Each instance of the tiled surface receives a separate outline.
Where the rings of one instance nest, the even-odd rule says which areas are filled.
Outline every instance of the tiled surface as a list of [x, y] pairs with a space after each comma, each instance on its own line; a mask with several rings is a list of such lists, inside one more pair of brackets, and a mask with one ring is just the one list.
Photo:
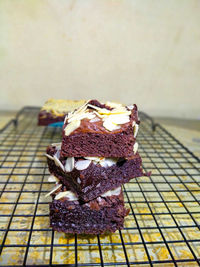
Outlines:
[[113, 234], [94, 236], [83, 235], [77, 236], [54, 232], [49, 228], [48, 209], [48, 202], [52, 199], [43, 197], [54, 186], [48, 182], [48, 173], [46, 161], [43, 155], [46, 147], [50, 143], [59, 141], [61, 137], [60, 129], [43, 127], [37, 127], [37, 110], [27, 110], [19, 119], [18, 128], [11, 126], [0, 134], [0, 177], [1, 195], [0, 202], [0, 238], [1, 248], [0, 265], [29, 265], [70, 264], [75, 265], [77, 262], [81, 266], [114, 266], [118, 265], [123, 266], [139, 264], [141, 266], [149, 266], [153, 264], [157, 266], [174, 266], [174, 261], [179, 266], [197, 266], [197, 262], [200, 258], [199, 252], [200, 236], [199, 226], [200, 222], [200, 176], [199, 172], [200, 164], [190, 153], [161, 127], [157, 127], [155, 133], [152, 130], [150, 121], [141, 116], [142, 122], [138, 136], [139, 150], [143, 159], [143, 166], [145, 170], [152, 170], [151, 178], [143, 177], [133, 180], [124, 186], [124, 194], [126, 205], [130, 208], [130, 212], [125, 221], [124, 229]]

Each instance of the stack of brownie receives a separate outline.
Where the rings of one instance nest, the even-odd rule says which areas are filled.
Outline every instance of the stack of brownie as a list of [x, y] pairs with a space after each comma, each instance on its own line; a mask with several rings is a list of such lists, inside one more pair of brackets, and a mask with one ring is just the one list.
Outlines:
[[137, 151], [138, 147], [136, 140], [139, 125], [137, 105], [127, 106], [110, 102], [103, 104], [95, 100], [90, 100], [74, 111], [67, 114], [64, 121], [62, 142], [50, 145], [47, 149], [46, 153], [50, 174], [51, 172], [50, 181], [56, 181], [56, 186], [49, 194], [53, 199], [50, 205], [50, 225], [54, 230], [68, 233], [89, 234], [99, 234], [108, 231], [112, 232], [123, 228], [124, 219], [129, 211], [124, 205], [124, 200], [122, 190], [122, 185], [128, 182], [133, 178], [143, 176], [142, 163], [141, 157]]

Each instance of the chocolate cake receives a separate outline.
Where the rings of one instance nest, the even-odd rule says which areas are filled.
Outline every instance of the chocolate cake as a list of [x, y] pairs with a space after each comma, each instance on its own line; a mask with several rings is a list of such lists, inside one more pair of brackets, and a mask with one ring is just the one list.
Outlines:
[[61, 157], [91, 157], [93, 156], [98, 157], [130, 157], [134, 155], [134, 146], [139, 124], [137, 105], [127, 106], [120, 104], [109, 102], [102, 104], [96, 100], [92, 100], [87, 102], [82, 106], [76, 110], [70, 113], [66, 116], [63, 128], [63, 134], [61, 150]]
[[95, 199], [87, 203], [81, 203], [73, 192], [69, 191], [63, 186], [58, 189], [52, 195], [53, 200], [50, 204], [50, 225], [53, 229], [60, 232], [82, 234], [99, 234], [107, 232], [114, 232], [119, 229], [123, 229], [124, 217], [129, 214], [129, 210], [125, 208], [124, 203], [123, 195], [120, 187], [115, 189], [116, 190], [109, 191]]
[[63, 122], [65, 118], [66, 115], [71, 111], [78, 108], [86, 102], [83, 100], [77, 101], [67, 100], [57, 99], [59, 100], [53, 99], [49, 99], [44, 105], [41, 109], [38, 115], [38, 125], [43, 126], [58, 122]]
[[123, 184], [129, 182], [133, 178], [142, 176], [147, 175], [143, 173], [142, 166], [142, 161], [139, 152], [128, 158], [100, 158], [96, 157], [76, 158], [72, 157], [68, 158], [60, 158], [60, 149], [59, 144], [53, 144], [47, 148], [47, 159], [49, 170], [49, 172], [59, 179], [61, 183], [67, 186], [71, 190], [77, 194], [78, 198], [85, 202], [87, 202], [97, 197], [106, 191], [111, 190], [122, 185]]

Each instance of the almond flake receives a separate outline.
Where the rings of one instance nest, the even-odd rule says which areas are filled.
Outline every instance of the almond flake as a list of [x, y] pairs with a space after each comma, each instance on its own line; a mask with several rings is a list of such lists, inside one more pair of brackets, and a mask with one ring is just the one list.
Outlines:
[[96, 110], [98, 110], [96, 111], [100, 114], [105, 114], [105, 115], [113, 113], [111, 112], [112, 111], [105, 108], [100, 108], [96, 106], [89, 104], [88, 103], [88, 107], [90, 107]]
[[105, 167], [109, 167], [116, 164], [118, 159], [116, 158], [103, 158], [105, 159], [101, 161], [100, 164], [101, 166], [107, 168]]
[[64, 132], [65, 130], [65, 135], [68, 136], [75, 130], [78, 128], [79, 128], [81, 122], [79, 121], [81, 120], [75, 120], [73, 121], [66, 126]]
[[111, 131], [115, 130], [120, 129], [120, 126], [118, 126], [108, 119], [107, 119], [103, 122], [103, 126], [108, 130]]
[[91, 112], [82, 112], [84, 113], [80, 113], [75, 115], [68, 120], [68, 123], [70, 123], [75, 120], [81, 120], [85, 118], [90, 119], [91, 119], [95, 118], [95, 114], [94, 114]]
[[103, 197], [111, 196], [115, 195], [119, 195], [121, 191], [121, 187], [119, 187], [113, 190], [110, 190], [101, 195]]
[[86, 101], [83, 105], [73, 112], [69, 113], [68, 115], [68, 119], [70, 119], [76, 115], [82, 113], [84, 113], [87, 108], [87, 105], [90, 100]]
[[50, 192], [45, 195], [45, 197], [49, 196], [56, 191], [63, 185], [61, 184], [57, 184], [59, 185], [55, 185], [57, 186], [53, 188]]
[[95, 116], [94, 118], [90, 120], [91, 123], [95, 122], [100, 121], [100, 118], [99, 118]]
[[87, 106], [94, 109], [98, 111], [99, 110], [100, 110], [102, 109], [98, 107], [91, 104], [88, 104]]
[[130, 117], [126, 115], [120, 114], [116, 114], [114, 115], [110, 115], [109, 118], [110, 121], [115, 124], [124, 124], [129, 122], [130, 121]]
[[100, 163], [103, 159], [104, 161], [104, 157], [83, 157], [86, 159], [90, 160], [94, 163]]
[[74, 168], [74, 157], [68, 157], [65, 164], [65, 168], [66, 172], [71, 172]]
[[68, 120], [69, 125], [72, 121], [78, 120], [81, 120], [83, 117], [84, 119], [85, 113], [77, 113], [79, 114], [74, 114], [74, 116], [73, 116], [69, 119]]
[[91, 160], [80, 160], [75, 163], [75, 168], [78, 170], [82, 170], [87, 169], [91, 162]]
[[95, 114], [100, 118], [104, 118], [105, 116], [98, 113], [99, 112], [93, 111], [94, 115]]
[[138, 149], [138, 143], [136, 142], [133, 147], [133, 151], [135, 155]]
[[79, 177], [77, 179], [77, 183], [80, 184], [81, 184], [81, 181]]
[[80, 107], [79, 107], [77, 111], [74, 112], [78, 112], [76, 113], [81, 112], [87, 109], [88, 104], [91, 100], [90, 99], [88, 100]]
[[107, 101], [106, 104], [108, 106], [112, 108], [121, 108], [122, 106], [122, 104], [118, 103], [111, 102]]
[[60, 198], [66, 197], [70, 200], [73, 201], [78, 200], [77, 196], [71, 191], [63, 191], [65, 192], [60, 192], [56, 195], [55, 200], [62, 199]]
[[50, 175], [48, 178], [48, 182], [57, 182], [58, 180], [58, 178], [53, 175]]
[[65, 170], [63, 164], [61, 163], [56, 154], [54, 156], [54, 161], [56, 165], [56, 166], [60, 167], [64, 172]]
[[109, 112], [112, 114], [119, 114], [130, 115], [131, 113], [131, 111], [126, 109], [126, 108], [122, 106], [123, 107], [117, 108], [115, 108]]
[[44, 155], [48, 158], [54, 161], [54, 158], [50, 155], [45, 153]]
[[137, 124], [136, 123], [133, 130], [134, 132], [134, 137], [136, 138], [139, 128], [139, 125]]
[[97, 117], [96, 116], [96, 115], [91, 112], [87, 113], [87, 114], [86, 118], [91, 120]]

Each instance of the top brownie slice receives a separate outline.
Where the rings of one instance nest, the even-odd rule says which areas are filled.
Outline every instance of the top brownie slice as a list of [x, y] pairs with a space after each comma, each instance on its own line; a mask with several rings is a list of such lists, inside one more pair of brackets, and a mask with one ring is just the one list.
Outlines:
[[139, 124], [137, 105], [127, 106], [120, 104], [109, 102], [103, 104], [95, 100], [90, 100], [76, 110], [70, 113], [66, 116], [63, 128], [63, 134], [61, 150], [61, 157], [83, 157], [87, 156], [104, 157], [128, 157], [134, 155], [134, 146]]
[[78, 100], [80, 101], [73, 100], [53, 99], [49, 99], [44, 105], [41, 109], [38, 115], [38, 125], [43, 126], [49, 125], [49, 124], [57, 122], [63, 122], [65, 118], [66, 115], [70, 112], [78, 108], [83, 105], [86, 101], [84, 100]]

